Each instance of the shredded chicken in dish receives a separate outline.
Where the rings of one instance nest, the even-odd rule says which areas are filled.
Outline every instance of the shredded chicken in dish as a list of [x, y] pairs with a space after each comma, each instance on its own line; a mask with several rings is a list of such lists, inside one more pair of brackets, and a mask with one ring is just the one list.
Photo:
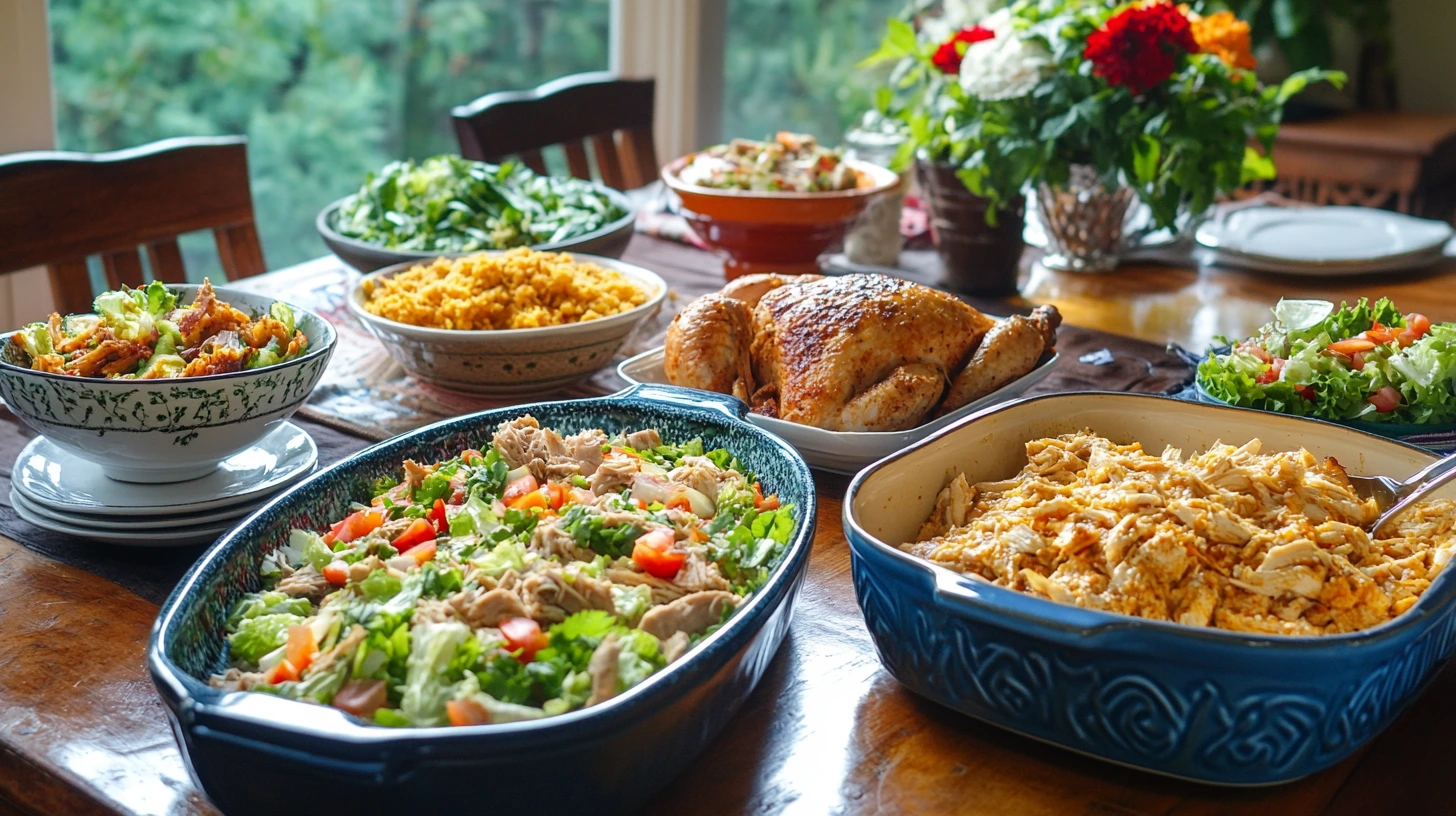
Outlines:
[[1419, 503], [1383, 531], [1391, 537], [1372, 540], [1363, 528], [1379, 515], [1375, 501], [1357, 498], [1341, 465], [1332, 458], [1321, 461], [1306, 450], [1263, 454], [1257, 438], [1240, 447], [1220, 444], [1186, 459], [1171, 447], [1159, 456], [1085, 432], [1028, 442], [1026, 466], [1014, 479], [971, 485], [961, 473], [942, 490], [915, 543], [903, 545], [904, 550], [960, 572], [1061, 603], [1189, 625], [1263, 634], [1312, 635], [1357, 631], [1381, 624], [1410, 609], [1450, 559], [1456, 539], [1456, 502], [1441, 500]]

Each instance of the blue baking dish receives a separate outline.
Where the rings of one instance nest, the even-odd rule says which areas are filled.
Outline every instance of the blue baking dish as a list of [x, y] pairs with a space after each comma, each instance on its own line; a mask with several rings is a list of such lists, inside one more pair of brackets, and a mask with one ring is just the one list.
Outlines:
[[[204, 554], [163, 605], [148, 642], [148, 666], [198, 786], [227, 814], [390, 814], [443, 812], [614, 813], [636, 809], [694, 760], [750, 694], [785, 636], [809, 558], [816, 513], [814, 485], [805, 462], [789, 445], [741, 420], [747, 406], [733, 398], [665, 386], [638, 386], [610, 397], [511, 407], [444, 421], [376, 445], [301, 482], [250, 516]], [[397, 471], [406, 457], [431, 462], [486, 445], [498, 424], [528, 414], [566, 433], [597, 426], [609, 432], [656, 427], [668, 441], [702, 436], [709, 447], [727, 446], [771, 490], [800, 509], [800, 524], [783, 560], [766, 583], [723, 627], [674, 664], [620, 696], [598, 706], [539, 721], [453, 728], [389, 729], [361, 724], [337, 710], [256, 693], [224, 693], [207, 685], [206, 677], [223, 668], [224, 619], [237, 596], [257, 588], [261, 557], [283, 543], [294, 526], [318, 529], [343, 514], [351, 501], [367, 500], [371, 480]]]
[[1222, 785], [1265, 785], [1288, 781], [1325, 769], [1352, 754], [1390, 724], [1418, 695], [1456, 648], [1456, 579], [1443, 570], [1413, 609], [1387, 623], [1356, 633], [1308, 637], [1257, 636], [1130, 617], [1054, 603], [949, 570], [899, 550], [930, 514], [937, 492], [958, 471], [974, 482], [1012, 477], [1025, 463], [1025, 441], [1087, 429], [1158, 454], [1168, 444], [1191, 453], [1219, 440], [1238, 445], [1258, 436], [1268, 451], [1306, 448], [1319, 457], [1334, 456], [1352, 473], [1406, 478], [1435, 459], [1428, 451], [1345, 427], [1278, 414], [1134, 394], [1082, 393], [1037, 397], [987, 410], [861, 472], [849, 487], [843, 510], [857, 598], [883, 664], [905, 687], [936, 702], [999, 726], [1108, 761], [1191, 780]]

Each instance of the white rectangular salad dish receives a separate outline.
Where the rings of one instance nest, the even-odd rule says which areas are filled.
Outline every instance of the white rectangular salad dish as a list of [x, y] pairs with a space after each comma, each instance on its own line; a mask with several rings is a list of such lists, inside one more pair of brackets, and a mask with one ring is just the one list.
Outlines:
[[[927, 437], [962, 418], [989, 406], [1012, 399], [1047, 377], [1059, 359], [1057, 352], [1045, 353], [1031, 371], [994, 392], [971, 402], [956, 411], [912, 429], [892, 432], [858, 432], [832, 431], [751, 413], [746, 414], [747, 421], [781, 438], [797, 449], [811, 467], [840, 474], [853, 475], [866, 466]], [[664, 370], [664, 347], [658, 347], [625, 360], [617, 367], [618, 374], [631, 385], [643, 383], [671, 384]]]

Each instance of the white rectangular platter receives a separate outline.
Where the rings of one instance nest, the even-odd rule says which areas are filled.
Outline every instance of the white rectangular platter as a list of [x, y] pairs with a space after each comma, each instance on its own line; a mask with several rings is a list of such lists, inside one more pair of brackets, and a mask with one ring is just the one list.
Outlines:
[[[912, 444], [967, 415], [1018, 396], [1050, 374], [1060, 356], [1055, 353], [1046, 354], [1029, 373], [945, 416], [909, 430], [893, 432], [854, 432], [832, 431], [751, 413], [747, 414], [746, 420], [780, 437], [797, 449], [811, 467], [831, 472], [852, 475], [864, 467]], [[664, 347], [658, 347], [625, 360], [618, 365], [617, 373], [631, 384], [647, 383], [670, 384], [664, 369]]]

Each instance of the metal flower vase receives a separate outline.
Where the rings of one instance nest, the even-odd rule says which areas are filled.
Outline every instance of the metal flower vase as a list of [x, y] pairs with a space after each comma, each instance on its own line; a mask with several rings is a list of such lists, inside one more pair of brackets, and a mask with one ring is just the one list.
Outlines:
[[1135, 198], [1135, 191], [1130, 187], [1119, 185], [1109, 188], [1093, 167], [1073, 164], [1067, 184], [1054, 186], [1045, 182], [1039, 183], [1036, 205], [1047, 238], [1047, 253], [1040, 262], [1052, 270], [1096, 273], [1112, 271], [1117, 268], [1127, 243], [1124, 233], [1127, 213]]

